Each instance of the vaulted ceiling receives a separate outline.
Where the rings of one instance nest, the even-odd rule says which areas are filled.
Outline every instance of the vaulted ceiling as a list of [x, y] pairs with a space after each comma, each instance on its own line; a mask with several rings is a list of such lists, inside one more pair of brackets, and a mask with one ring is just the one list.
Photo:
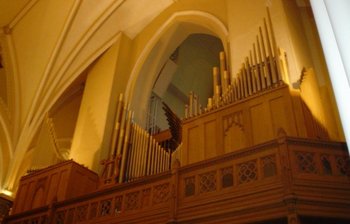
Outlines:
[[[23, 158], [46, 113], [50, 110], [62, 95], [67, 94], [66, 89], [72, 89], [72, 83], [81, 88], [80, 83], [75, 81], [85, 70], [92, 63], [117, 40], [121, 33], [125, 34], [131, 40], [135, 38], [156, 16], [173, 3], [173, 0], [158, 0], [151, 5], [149, 0], [66, 0], [62, 1], [52, 0], [0, 0], [0, 53], [4, 62], [4, 71], [0, 72], [1, 79], [6, 81], [6, 93], [1, 94], [8, 100], [0, 100], [0, 130], [1, 150], [5, 151], [3, 160], [8, 160], [12, 157]], [[18, 169], [19, 164], [14, 163], [10, 169]]]

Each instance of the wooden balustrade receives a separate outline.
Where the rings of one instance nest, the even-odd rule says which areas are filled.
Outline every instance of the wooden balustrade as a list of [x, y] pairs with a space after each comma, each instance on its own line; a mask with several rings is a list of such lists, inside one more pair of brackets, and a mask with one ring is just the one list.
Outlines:
[[344, 220], [350, 221], [350, 200], [349, 157], [345, 144], [336, 142], [287, 137], [282, 135], [279, 138], [208, 160], [181, 167], [175, 162], [171, 171], [142, 178], [132, 182], [115, 185], [109, 188], [104, 188], [88, 194], [58, 202], [52, 202], [50, 205], [10, 216], [5, 219], [4, 223], [18, 224], [29, 223], [150, 223], [264, 223], [272, 220], [276, 223], [286, 223], [287, 218], [296, 215], [300, 217], [331, 217], [333, 221], [340, 223]]

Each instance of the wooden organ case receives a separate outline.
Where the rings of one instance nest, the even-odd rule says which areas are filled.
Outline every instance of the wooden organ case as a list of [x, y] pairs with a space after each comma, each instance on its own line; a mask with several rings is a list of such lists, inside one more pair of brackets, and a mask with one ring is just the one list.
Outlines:
[[[51, 201], [48, 206], [18, 210], [19, 204], [27, 204], [21, 199], [16, 199], [12, 215], [6, 218], [4, 223], [148, 223], [271, 223], [275, 224], [350, 223], [350, 200], [349, 157], [345, 143], [330, 141], [326, 129], [314, 118], [297, 91], [292, 90], [288, 84], [287, 64], [285, 53], [278, 48], [274, 37], [272, 24], [268, 10], [268, 17], [259, 31], [251, 52], [236, 75], [229, 75], [225, 62], [225, 53], [220, 53], [220, 67], [213, 68], [213, 97], [209, 97], [207, 106], [203, 109], [199, 104], [197, 95], [191, 91], [185, 113], [185, 119], [181, 121], [181, 136], [176, 137], [183, 140], [174, 153], [165, 149], [155, 141], [156, 137], [149, 134], [132, 121], [132, 112], [128, 110], [128, 104], [119, 99], [110, 155], [106, 160], [102, 161], [103, 172], [95, 183], [99, 188], [89, 193], [77, 194], [60, 201]], [[167, 113], [172, 114], [168, 107]]]

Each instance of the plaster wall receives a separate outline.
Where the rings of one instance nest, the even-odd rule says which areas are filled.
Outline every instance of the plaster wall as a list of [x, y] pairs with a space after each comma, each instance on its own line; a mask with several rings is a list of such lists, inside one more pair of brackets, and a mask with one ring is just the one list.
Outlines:
[[101, 56], [88, 72], [85, 88], [80, 109], [72, 144], [70, 157], [79, 163], [83, 164], [91, 169], [96, 170], [98, 169], [98, 164], [100, 161], [100, 152], [102, 141], [104, 137], [108, 111], [110, 106], [109, 102], [111, 101], [112, 89], [114, 81], [117, 56], [120, 46], [118, 42], [117, 42]]
[[50, 115], [52, 117], [54, 125], [55, 125], [55, 131], [58, 138], [72, 138], [74, 133], [75, 128], [80, 107], [82, 98], [82, 93], [79, 93], [68, 100], [59, 108]]
[[55, 146], [53, 140], [53, 138], [51, 137], [48, 125], [44, 121], [39, 132], [39, 134], [35, 147], [31, 149], [32, 151], [32, 159], [30, 163], [30, 167], [28, 167], [34, 169], [45, 168], [53, 164], [58, 161], [57, 160], [58, 156], [57, 157], [55, 150], [56, 152]]

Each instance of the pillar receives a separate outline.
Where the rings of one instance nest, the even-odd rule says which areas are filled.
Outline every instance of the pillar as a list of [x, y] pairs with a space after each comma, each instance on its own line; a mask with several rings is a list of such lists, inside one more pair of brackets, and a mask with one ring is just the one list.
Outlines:
[[350, 46], [349, 42], [350, 36], [350, 11], [350, 1], [346, 0], [310, 0], [311, 4], [324, 53], [328, 69], [340, 116], [345, 136], [347, 142], [350, 143], [350, 105], [349, 101], [350, 97]]

